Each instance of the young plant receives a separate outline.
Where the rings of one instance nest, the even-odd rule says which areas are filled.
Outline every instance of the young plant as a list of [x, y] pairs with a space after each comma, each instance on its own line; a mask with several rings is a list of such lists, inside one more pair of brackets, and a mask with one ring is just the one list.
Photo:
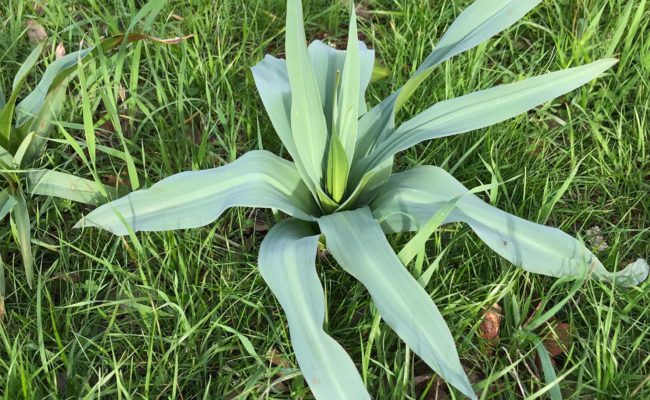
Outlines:
[[19, 246], [25, 270], [27, 282], [31, 287], [33, 279], [33, 258], [31, 244], [31, 225], [26, 194], [52, 196], [87, 204], [95, 205], [104, 200], [118, 197], [115, 189], [99, 183], [63, 172], [39, 167], [35, 164], [45, 150], [47, 140], [51, 126], [60, 111], [65, 99], [69, 77], [80, 68], [80, 62], [107, 52], [123, 44], [146, 39], [166, 43], [166, 41], [140, 34], [115, 35], [103, 40], [97, 47], [85, 49], [65, 55], [59, 53], [56, 60], [49, 64], [36, 87], [21, 102], [17, 102], [28, 75], [37, 63], [47, 44], [42, 42], [34, 49], [21, 66], [14, 78], [9, 97], [5, 98], [4, 93], [0, 87], [0, 221], [9, 214], [11, 229], [15, 240]]
[[[337, 51], [318, 41], [306, 47], [301, 0], [288, 0], [286, 22], [286, 61], [268, 56], [253, 68], [254, 79], [272, 124], [293, 159], [292, 163], [265, 151], [251, 151], [231, 164], [214, 169], [181, 173], [94, 210], [79, 222], [77, 227], [100, 227], [118, 235], [199, 227], [213, 222], [230, 206], [275, 208], [291, 216], [273, 227], [260, 245], [259, 270], [285, 311], [296, 359], [316, 399], [370, 399], [352, 359], [323, 329], [325, 301], [323, 289], [316, 274], [315, 259], [319, 238], [324, 235], [327, 247], [339, 264], [367, 288], [385, 322], [439, 375], [469, 398], [477, 398], [459, 360], [450, 331], [430, 296], [406, 269], [385, 238], [388, 232], [418, 231], [427, 236], [439, 223], [466, 222], [489, 247], [523, 270], [556, 277], [592, 277], [634, 286], [647, 276], [647, 264], [641, 259], [616, 274], [610, 273], [582, 243], [559, 230], [523, 220], [484, 203], [443, 169], [427, 165], [391, 176], [394, 155], [420, 142], [482, 128], [515, 116], [591, 81], [617, 62], [610, 59], [493, 88], [438, 103], [397, 127], [394, 114], [440, 63], [475, 46], [515, 23], [541, 0], [478, 0], [461, 14], [410, 80], [400, 89], [367, 112], [364, 94], [372, 73], [375, 53], [357, 40], [356, 18], [352, 7], [347, 51]], [[400, 254], [405, 262], [412, 256]]]
[[[41, 43], [34, 49], [21, 66], [14, 79], [9, 96], [6, 100], [0, 87], [0, 221], [9, 213], [12, 232], [15, 240], [19, 244], [28, 284], [32, 286], [33, 276], [33, 259], [31, 245], [31, 225], [27, 202], [26, 194], [51, 195], [89, 204], [96, 204], [97, 200], [107, 196], [111, 189], [82, 178], [62, 172], [40, 168], [32, 168], [44, 150], [51, 123], [59, 113], [65, 97], [68, 78], [76, 69], [78, 62], [92, 53], [92, 49], [83, 50], [66, 55], [58, 54], [56, 60], [47, 67], [40, 81], [34, 90], [20, 102], [16, 104], [27, 77], [38, 61], [47, 43]], [[111, 38], [103, 44], [108, 49], [107, 44], [118, 45], [122, 39]]]

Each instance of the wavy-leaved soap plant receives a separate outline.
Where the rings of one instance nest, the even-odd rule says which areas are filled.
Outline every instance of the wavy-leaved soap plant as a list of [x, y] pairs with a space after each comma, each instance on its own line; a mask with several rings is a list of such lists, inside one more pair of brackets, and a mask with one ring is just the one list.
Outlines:
[[80, 177], [60, 171], [43, 168], [35, 163], [46, 149], [46, 141], [52, 126], [52, 122], [58, 117], [65, 100], [69, 77], [77, 71], [81, 62], [117, 47], [125, 41], [134, 41], [144, 39], [143, 35], [117, 35], [105, 39], [96, 47], [81, 50], [68, 54], [59, 54], [56, 60], [49, 64], [35, 88], [18, 103], [18, 99], [23, 89], [27, 77], [39, 61], [48, 42], [38, 44], [23, 63], [14, 77], [9, 95], [6, 99], [0, 87], [0, 222], [8, 215], [15, 240], [19, 245], [27, 281], [31, 287], [33, 279], [33, 258], [31, 244], [31, 226], [27, 194], [53, 196], [83, 203], [95, 205], [108, 198], [117, 197], [114, 189]]
[[353, 361], [338, 343], [323, 330], [325, 297], [314, 266], [319, 238], [324, 235], [327, 247], [339, 264], [367, 288], [383, 319], [417, 355], [442, 377], [469, 398], [477, 398], [462, 367], [450, 331], [430, 296], [408, 272], [385, 238], [386, 233], [427, 229], [436, 218], [444, 217], [444, 223], [466, 222], [489, 247], [518, 267], [528, 271], [556, 277], [593, 277], [633, 286], [647, 276], [647, 264], [641, 259], [616, 274], [610, 273], [582, 243], [559, 230], [523, 220], [484, 203], [443, 169], [427, 165], [391, 176], [394, 155], [420, 142], [482, 128], [515, 116], [589, 82], [615, 64], [616, 60], [605, 60], [496, 87], [438, 103], [397, 127], [394, 120], [396, 111], [441, 62], [476, 46], [514, 23], [541, 0], [477, 0], [461, 14], [409, 81], [401, 88], [367, 112], [364, 95], [374, 65], [374, 52], [358, 41], [355, 14], [351, 15], [347, 52], [335, 50], [318, 41], [306, 47], [301, 0], [288, 0], [286, 23], [286, 61], [268, 56], [252, 69], [256, 84], [271, 122], [294, 162], [289, 162], [265, 151], [251, 151], [231, 164], [214, 169], [181, 173], [96, 209], [79, 222], [78, 227], [100, 227], [121, 236], [138, 231], [160, 231], [200, 227], [215, 221], [230, 206], [277, 208], [291, 217], [275, 225], [262, 242], [259, 258], [260, 271], [286, 313], [295, 357], [316, 399], [370, 399]]

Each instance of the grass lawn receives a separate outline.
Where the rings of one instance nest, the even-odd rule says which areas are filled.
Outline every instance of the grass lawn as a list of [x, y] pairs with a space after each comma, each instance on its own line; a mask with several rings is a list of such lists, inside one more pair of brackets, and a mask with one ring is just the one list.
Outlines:
[[[0, 394], [6, 399], [292, 399], [313, 398], [298, 369], [281, 308], [257, 271], [256, 258], [261, 240], [274, 219], [271, 211], [232, 209], [216, 223], [200, 229], [120, 238], [96, 229], [76, 230], [71, 227], [92, 208], [60, 200], [35, 197], [31, 203], [37, 277], [33, 289], [27, 286], [19, 253], [12, 241], [8, 218], [0, 223], [0, 248], [4, 264], [6, 296], [0, 315]], [[397, 117], [402, 120], [435, 102], [504, 83], [613, 56], [621, 61], [601, 78], [530, 113], [483, 130], [421, 144], [397, 157], [398, 170], [428, 163], [446, 168], [468, 187], [494, 182], [504, 183], [481, 197], [518, 216], [556, 227], [584, 239], [609, 270], [650, 255], [650, 89], [650, 9], [644, 0], [546, 0], [521, 22], [482, 46], [442, 64]], [[280, 0], [171, 0], [152, 24], [139, 23], [135, 29], [160, 37], [194, 36], [175, 46], [139, 43], [84, 69], [98, 144], [116, 149], [112, 155], [100, 152], [94, 167], [85, 163], [64, 139], [63, 131], [80, 142], [84, 137], [80, 80], [72, 79], [60, 124], [41, 163], [92, 179], [92, 168], [107, 183], [146, 187], [176, 172], [224, 165], [249, 150], [264, 148], [286, 156], [259, 99], [250, 70], [265, 54], [283, 55], [285, 2]], [[650, 283], [626, 290], [591, 280], [581, 285], [522, 272], [489, 250], [464, 224], [445, 226], [429, 239], [424, 266], [436, 268], [426, 288], [444, 316], [454, 336], [463, 365], [482, 399], [548, 398], [553, 376], [544, 374], [535, 347], [545, 338], [564, 399], [650, 399]], [[350, 354], [376, 399], [444, 399], [461, 397], [426, 368], [386, 325], [376, 322], [376, 312], [365, 289], [323, 252], [317, 265], [327, 298], [326, 329]], [[31, 48], [25, 21], [37, 20], [56, 43], [63, 42], [69, 53], [100, 37], [123, 32], [143, 2], [132, 0], [2, 0], [0, 7], [0, 86], [7, 88]], [[471, 1], [365, 0], [358, 5], [360, 35], [391, 73], [388, 79], [372, 84], [367, 97], [373, 105], [399, 87], [426, 57], [451, 21]], [[307, 35], [344, 47], [348, 21], [346, 2], [339, 0], [304, 1]], [[503, 315], [497, 340], [485, 340], [481, 325], [485, 312], [497, 302]], [[133, 157], [138, 176], [128, 175], [125, 150]], [[535, 328], [529, 322], [548, 310], [555, 314]], [[31, 89], [51, 56], [27, 80]], [[397, 250], [411, 235], [390, 236]], [[106, 111], [105, 98], [115, 98], [118, 112]]]

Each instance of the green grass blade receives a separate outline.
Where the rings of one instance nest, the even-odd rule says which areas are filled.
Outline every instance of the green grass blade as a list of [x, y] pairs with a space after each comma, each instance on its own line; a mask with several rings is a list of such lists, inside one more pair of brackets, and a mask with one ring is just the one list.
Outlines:
[[468, 191], [463, 185], [445, 171], [437, 167], [425, 166], [406, 172], [393, 175], [385, 185], [377, 190], [378, 194], [370, 205], [376, 218], [381, 219], [384, 230], [388, 232], [415, 230], [427, 222], [448, 202], [458, 196], [463, 196], [445, 222], [466, 222], [481, 239], [494, 251], [515, 265], [527, 271], [549, 276], [582, 278], [589, 273], [596, 278], [614, 281], [623, 286], [635, 285], [645, 280], [648, 275], [648, 266], [642, 259], [630, 264], [624, 270], [613, 273], [607, 271], [598, 259], [579, 241], [558, 229], [533, 223], [500, 210], [484, 202], [473, 194], [462, 195]]
[[9, 213], [16, 203], [15, 198], [11, 194], [8, 189], [4, 189], [0, 191], [0, 221]]
[[343, 348], [323, 330], [325, 311], [324, 293], [315, 268], [315, 259], [320, 235], [315, 233], [308, 223], [293, 219], [282, 221], [272, 228], [262, 242], [259, 257], [260, 273], [282, 306], [288, 321], [292, 345], [300, 368], [315, 397], [319, 399], [370, 399], [357, 370], [353, 362]]
[[398, 254], [398, 257], [402, 263], [406, 266], [413, 260], [421, 249], [424, 248], [426, 242], [431, 236], [444, 222], [455, 207], [462, 195], [454, 198], [438, 209], [428, 222], [422, 226], [418, 232], [402, 249]]
[[536, 349], [542, 368], [544, 375], [545, 380], [549, 386], [548, 390], [551, 400], [562, 400], [562, 397], [558, 383], [556, 382], [557, 376], [555, 372], [555, 368], [550, 358], [549, 354], [542, 341], [539, 339], [536, 345]]
[[13, 157], [4, 147], [0, 146], [0, 167], [7, 169], [11, 166], [12, 166], [13, 162], [14, 162]]
[[121, 143], [123, 152], [124, 152], [125, 156], [129, 180], [133, 189], [136, 190], [140, 188], [140, 182], [138, 174], [138, 170], [135, 165], [135, 161], [128, 148], [128, 143], [123, 131], [120, 116], [117, 110], [117, 106], [113, 97], [108, 95], [107, 91], [103, 91], [101, 95], [103, 102], [108, 114], [113, 127]]
[[167, 2], [166, 0], [150, 0], [141, 8], [131, 21], [129, 26], [127, 30], [128, 33], [132, 32], [138, 22], [145, 18], [144, 26], [145, 24], [145, 28], [150, 26]]
[[472, 399], [477, 398], [461, 365], [452, 336], [442, 316], [428, 294], [404, 267], [390, 246], [377, 222], [373, 218], [368, 208], [361, 208], [353, 211], [345, 211], [322, 217], [318, 221], [322, 232], [326, 237], [327, 247], [340, 265], [363, 284], [369, 292], [382, 317], [386, 322], [414, 352], [420, 356], [433, 370], [453, 386]]
[[252, 151], [230, 164], [222, 167], [207, 170], [183, 172], [164, 179], [148, 189], [137, 191], [120, 199], [104, 205], [92, 212], [77, 224], [77, 227], [95, 226], [112, 232], [118, 235], [127, 235], [130, 227], [133, 231], [161, 231], [199, 227], [215, 221], [227, 208], [238, 206], [279, 209], [288, 214], [306, 220], [313, 220], [312, 214], [318, 214], [318, 208], [309, 191], [302, 181], [293, 164], [265, 151]]
[[14, 158], [14, 163], [19, 167], [21, 167], [23, 163], [23, 160], [35, 137], [35, 133], [30, 133], [23, 139], [15, 153]]
[[93, 167], [96, 165], [96, 146], [95, 129], [93, 121], [90, 100], [86, 78], [84, 70], [84, 65], [80, 62], [77, 69], [81, 93], [81, 99], [83, 121], [84, 133], [90, 159]]
[[286, 61], [292, 96], [291, 113], [291, 126], [296, 148], [314, 185], [321, 185], [322, 181], [325, 155], [328, 135], [326, 122], [316, 80], [306, 46], [306, 39], [303, 24], [303, 16], [301, 0], [287, 0], [286, 34]]

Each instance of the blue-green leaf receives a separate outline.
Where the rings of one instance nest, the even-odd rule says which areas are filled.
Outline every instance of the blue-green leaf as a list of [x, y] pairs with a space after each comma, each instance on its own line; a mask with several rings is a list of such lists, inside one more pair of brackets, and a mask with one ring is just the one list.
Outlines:
[[344, 149], [348, 161], [353, 159], [357, 136], [359, 109], [359, 97], [361, 84], [360, 79], [360, 60], [357, 32], [357, 24], [354, 4], [351, 2], [349, 34], [345, 62], [342, 72], [341, 84], [338, 99], [338, 111], [336, 114], [338, 120], [335, 123], [336, 129], [333, 130], [339, 137]]
[[428, 294], [404, 267], [386, 240], [378, 222], [373, 219], [369, 209], [364, 207], [353, 211], [344, 211], [321, 217], [318, 221], [322, 232], [326, 238], [327, 247], [340, 265], [363, 284], [367, 288], [383, 319], [404, 341], [419, 356], [438, 374], [468, 397], [476, 400], [476, 396], [461, 365], [452, 336], [442, 316]]
[[317, 196], [317, 191], [316, 186], [309, 175], [306, 170], [300, 154], [298, 153], [291, 129], [291, 89], [287, 73], [286, 61], [267, 55], [264, 59], [252, 68], [252, 72], [256, 85], [264, 106], [274, 128], [293, 160], [298, 171], [306, 184], [314, 195]]
[[19, 103], [16, 109], [16, 121], [15, 126], [19, 128], [33, 118], [38, 116], [45, 103], [48, 94], [52, 85], [56, 85], [63, 72], [73, 67], [82, 59], [90, 53], [93, 49], [86, 49], [68, 54], [50, 64], [46, 69], [41, 79], [33, 91]]
[[69, 174], [52, 170], [32, 170], [23, 174], [27, 182], [26, 192], [35, 195], [52, 196], [86, 204], [95, 205], [109, 198], [117, 198], [117, 190], [97, 182], [82, 178]]
[[583, 277], [588, 274], [600, 279], [612, 280], [623, 286], [635, 285], [645, 280], [648, 275], [648, 264], [640, 259], [615, 273], [607, 271], [598, 259], [579, 241], [558, 229], [533, 223], [500, 210], [484, 202], [475, 195], [467, 193], [468, 189], [445, 171], [437, 167], [425, 166], [406, 172], [393, 175], [386, 184], [375, 191], [376, 195], [370, 206], [375, 217], [380, 220], [385, 232], [392, 232], [418, 230], [451, 200], [463, 195], [444, 223], [457, 222], [467, 223], [482, 240], [497, 253], [512, 263], [530, 272], [557, 277]]
[[[309, 45], [308, 50], [316, 78], [326, 118], [328, 118], [333, 114], [332, 109], [334, 94], [336, 75], [336, 71], [344, 71], [344, 66], [348, 51], [335, 49], [319, 40], [315, 40]], [[360, 67], [359, 70], [360, 77], [359, 96], [359, 114], [366, 113], [365, 94], [366, 90], [372, 78], [375, 65], [375, 54], [374, 50], [368, 48], [362, 41], [357, 41]], [[328, 129], [331, 129], [332, 120], [328, 119]], [[348, 49], [352, 47], [348, 43]]]
[[351, 359], [341, 346], [323, 330], [325, 310], [324, 293], [315, 268], [315, 260], [319, 237], [307, 223], [294, 219], [289, 219], [278, 224], [272, 228], [262, 242], [259, 257], [259, 267], [262, 276], [273, 292], [280, 303], [287, 317], [292, 345], [300, 368], [315, 397], [319, 399], [370, 399], [357, 370]]
[[12, 85], [12, 95], [20, 90], [25, 81], [28, 74], [33, 69], [39, 58], [47, 42], [42, 42], [35, 47], [30, 54], [25, 60], [14, 77]]
[[439, 64], [452, 57], [476, 46], [509, 27], [515, 23], [542, 1], [540, 0], [476, 0], [462, 12], [447, 30], [433, 51], [418, 68], [416, 75]]
[[135, 231], [161, 231], [192, 228], [203, 226], [214, 221], [229, 207], [242, 206], [278, 209], [290, 215], [306, 220], [313, 220], [318, 213], [318, 208], [310, 192], [301, 179], [293, 164], [265, 151], [251, 151], [229, 165], [208, 170], [183, 172], [164, 179], [148, 189], [137, 191], [117, 200], [102, 206], [92, 212], [78, 223], [77, 227], [93, 226], [108, 230], [118, 235], [125, 235], [129, 233], [129, 228]]
[[472, 48], [511, 26], [542, 1], [540, 0], [477, 0], [462, 12], [445, 33], [436, 47], [406, 84], [368, 112], [361, 120], [359, 133], [362, 140], [358, 148], [356, 158], [365, 156], [375, 143], [383, 141], [393, 130], [395, 113], [415, 92], [418, 87], [430, 76], [436, 66], [448, 59]]
[[319, 93], [318, 86], [307, 49], [303, 21], [303, 16], [301, 0], [287, 0], [286, 37], [285, 46], [287, 67], [291, 90], [292, 99], [291, 108], [291, 123], [292, 133], [297, 150], [314, 185], [321, 185], [324, 171], [324, 160], [327, 148], [328, 136], [327, 126]]
[[616, 59], [605, 59], [587, 65], [546, 74], [510, 84], [495, 87], [438, 103], [401, 125], [365, 159], [358, 164], [361, 171], [367, 171], [377, 166], [383, 160], [422, 141], [448, 136], [486, 127], [513, 117], [577, 88], [596, 78], [616, 63]]

